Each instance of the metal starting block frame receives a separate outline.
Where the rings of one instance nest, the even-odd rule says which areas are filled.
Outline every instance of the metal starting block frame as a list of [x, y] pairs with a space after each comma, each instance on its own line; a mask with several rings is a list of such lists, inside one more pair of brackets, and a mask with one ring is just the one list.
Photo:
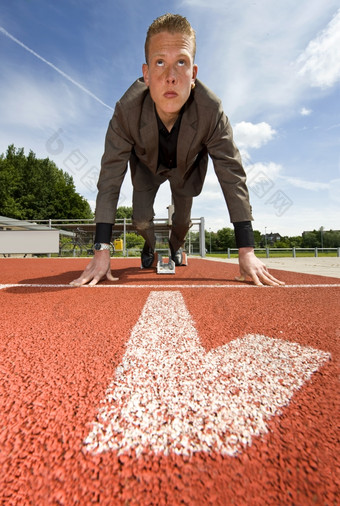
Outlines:
[[[164, 262], [161, 254], [158, 254], [157, 269], [157, 274], [175, 274], [175, 262], [173, 261], [169, 252], [168, 258], [168, 262]], [[187, 255], [184, 251], [182, 254], [182, 262], [181, 266], [185, 266], [188, 264]]]
[[157, 270], [157, 274], [175, 274], [175, 262], [172, 260], [170, 255], [169, 254], [168, 261], [169, 262], [163, 262], [163, 258], [162, 255], [158, 254]]

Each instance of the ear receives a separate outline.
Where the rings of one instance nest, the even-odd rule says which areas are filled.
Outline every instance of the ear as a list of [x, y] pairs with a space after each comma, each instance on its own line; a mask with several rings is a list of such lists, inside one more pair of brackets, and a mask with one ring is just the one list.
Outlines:
[[195, 63], [193, 66], [192, 79], [192, 83], [194, 86], [195, 82], [197, 75], [198, 71], [198, 67]]
[[147, 87], [148, 85], [149, 87], [149, 73], [148, 64], [143, 64], [142, 66], [142, 70], [144, 81]]

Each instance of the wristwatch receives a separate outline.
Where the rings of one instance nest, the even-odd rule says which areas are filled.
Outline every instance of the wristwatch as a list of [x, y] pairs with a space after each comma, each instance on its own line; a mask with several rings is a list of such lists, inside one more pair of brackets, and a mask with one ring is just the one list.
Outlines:
[[110, 244], [104, 243], [95, 243], [94, 245], [94, 249], [97, 251], [104, 250], [110, 250]]

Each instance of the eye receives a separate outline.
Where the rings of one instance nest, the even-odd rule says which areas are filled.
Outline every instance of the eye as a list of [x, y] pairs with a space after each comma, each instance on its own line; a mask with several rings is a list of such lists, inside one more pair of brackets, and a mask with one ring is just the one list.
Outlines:
[[178, 62], [178, 66], [185, 66], [186, 62], [184, 59], [180, 59]]
[[157, 60], [156, 61], [156, 66], [164, 66], [164, 60], [159, 59]]

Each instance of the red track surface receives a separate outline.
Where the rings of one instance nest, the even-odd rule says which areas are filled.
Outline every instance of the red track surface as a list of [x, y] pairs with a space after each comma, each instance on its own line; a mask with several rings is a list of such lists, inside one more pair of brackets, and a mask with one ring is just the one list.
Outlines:
[[[77, 277], [89, 259], [0, 259], [0, 284], [7, 286], [0, 289], [1, 312], [0, 333], [0, 418], [0, 499], [4, 505], [92, 504], [115, 505], [125, 504], [254, 505], [339, 505], [339, 458], [338, 431], [339, 409], [339, 342], [340, 336], [339, 279], [274, 271], [274, 275], [293, 287], [275, 288], [246, 286], [233, 280], [238, 271], [237, 266], [231, 264], [190, 259], [187, 267], [176, 268], [176, 275], [160, 275], [139, 268], [138, 260], [116, 259], [112, 261], [114, 272], [121, 279], [116, 283], [102, 283], [100, 287], [73, 288], [64, 286]], [[252, 444], [233, 457], [223, 456], [217, 452], [197, 452], [189, 456], [144, 453], [138, 458], [132, 453], [119, 455], [114, 451], [94, 455], [84, 450], [84, 442], [96, 417], [100, 403], [122, 360], [132, 329], [138, 320], [151, 290], [180, 290], [205, 350], [214, 349], [247, 334], [261, 334], [331, 353], [331, 358], [293, 396], [287, 407], [268, 421], [269, 433], [252, 439]]]

